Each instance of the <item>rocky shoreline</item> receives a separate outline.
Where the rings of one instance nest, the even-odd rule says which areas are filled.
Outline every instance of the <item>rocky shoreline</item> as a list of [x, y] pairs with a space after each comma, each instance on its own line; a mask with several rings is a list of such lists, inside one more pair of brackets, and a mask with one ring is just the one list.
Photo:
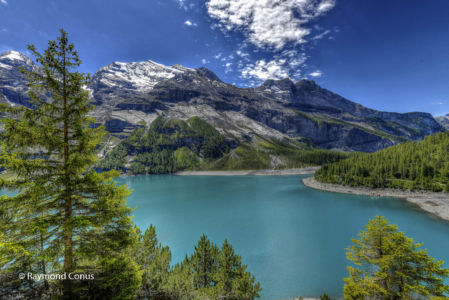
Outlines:
[[355, 187], [319, 182], [312, 176], [302, 180], [304, 184], [308, 187], [325, 191], [339, 193], [362, 195], [377, 196], [402, 198], [417, 205], [422, 209], [444, 220], [449, 221], [449, 193], [440, 192], [414, 191], [395, 189], [384, 189], [376, 188], [376, 189], [361, 187]]
[[304, 168], [300, 168], [280, 170], [274, 170], [270, 169], [262, 170], [254, 170], [232, 171], [183, 171], [175, 173], [172, 175], [187, 176], [203, 176], [201, 175], [208, 176], [246, 176], [250, 175], [261, 176], [268, 176], [291, 175], [300, 175], [313, 174], [321, 167], [306, 167]]

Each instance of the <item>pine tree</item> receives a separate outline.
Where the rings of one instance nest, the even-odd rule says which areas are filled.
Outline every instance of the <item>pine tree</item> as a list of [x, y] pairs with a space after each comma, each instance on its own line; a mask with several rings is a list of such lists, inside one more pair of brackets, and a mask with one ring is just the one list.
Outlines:
[[[16, 278], [18, 273], [55, 273], [94, 272], [100, 279], [90, 282], [64, 280], [61, 294], [64, 299], [72, 299], [81, 294], [109, 292], [118, 297], [116, 290], [126, 286], [126, 291], [130, 296], [140, 283], [140, 274], [137, 267], [124, 251], [136, 241], [135, 229], [130, 216], [131, 209], [126, 206], [126, 199], [130, 192], [123, 186], [117, 186], [113, 179], [120, 174], [116, 171], [97, 173], [93, 168], [97, 161], [97, 147], [105, 134], [104, 127], [93, 128], [94, 120], [86, 116], [92, 108], [88, 102], [88, 93], [83, 87], [88, 84], [89, 76], [75, 71], [81, 62], [73, 44], [69, 43], [67, 33], [61, 29], [61, 34], [56, 41], [49, 41], [48, 48], [41, 55], [34, 46], [28, 46], [40, 67], [39, 71], [22, 71], [28, 79], [31, 108], [2, 106], [2, 110], [9, 117], [3, 119], [4, 133], [2, 137], [0, 163], [9, 176], [1, 180], [0, 188], [9, 188], [18, 193], [14, 196], [1, 196], [0, 231], [4, 233], [0, 239], [1, 271], [4, 276], [12, 276]], [[24, 280], [18, 282], [14, 289], [32, 293], [36, 287], [26, 286]], [[54, 286], [50, 293], [57, 293], [58, 286]]]
[[156, 231], [154, 226], [150, 225], [141, 236], [139, 243], [134, 250], [134, 256], [136, 257], [136, 261], [142, 268], [144, 272], [142, 278], [142, 282], [140, 290], [138, 294], [138, 299], [169, 299], [170, 294], [166, 288], [170, 269], [171, 252], [167, 246], [163, 247], [160, 244], [156, 236]]
[[353, 239], [353, 246], [348, 249], [347, 257], [354, 263], [355, 267], [348, 267], [349, 277], [345, 279], [344, 294], [346, 299], [364, 299], [368, 298], [375, 299], [410, 299], [414, 296], [421, 295], [425, 297], [436, 296], [441, 296], [449, 291], [449, 286], [444, 284], [444, 278], [449, 276], [449, 270], [442, 268], [443, 261], [436, 261], [420, 248], [423, 244], [416, 244], [402, 232], [398, 231], [397, 226], [390, 224], [384, 217], [377, 216], [366, 225], [366, 231], [361, 231], [358, 239]]
[[192, 270], [193, 276], [193, 284], [196, 289], [207, 288], [215, 285], [217, 279], [215, 276], [218, 266], [218, 255], [219, 251], [218, 247], [214, 244], [210, 242], [206, 235], [203, 234], [198, 242], [197, 246], [194, 247], [195, 250], [190, 259], [189, 259]]
[[261, 291], [260, 284], [255, 282], [255, 278], [246, 271], [246, 265], [242, 265], [241, 256], [235, 254], [233, 247], [225, 240], [220, 250], [218, 261], [218, 272], [217, 276], [220, 299], [225, 299], [229, 300], [234, 299], [253, 299], [259, 296], [259, 292]]
[[330, 296], [325, 293], [320, 296], [320, 300], [332, 300]]
[[203, 235], [195, 246], [195, 250], [190, 256], [186, 256], [183, 262], [176, 264], [170, 271], [165, 289], [170, 292], [167, 294], [174, 299], [203, 299], [252, 300], [259, 297], [260, 285], [250, 273], [246, 270], [247, 266], [242, 264], [240, 256], [235, 253], [231, 243], [230, 245], [226, 239], [220, 250], [214, 243], [210, 242], [207, 236]]

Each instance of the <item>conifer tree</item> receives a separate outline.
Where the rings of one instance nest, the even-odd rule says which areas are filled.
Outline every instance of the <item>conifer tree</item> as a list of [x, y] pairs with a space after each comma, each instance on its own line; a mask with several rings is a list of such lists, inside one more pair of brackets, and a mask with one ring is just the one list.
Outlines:
[[198, 245], [194, 247], [195, 250], [189, 260], [193, 275], [193, 284], [196, 289], [207, 288], [215, 285], [217, 279], [215, 275], [217, 271], [218, 263], [218, 254], [219, 250], [217, 246], [209, 241], [209, 239], [203, 234], [198, 242]]
[[142, 276], [142, 283], [138, 295], [138, 299], [166, 299], [170, 298], [170, 293], [167, 288], [167, 283], [170, 269], [171, 253], [168, 246], [162, 247], [157, 238], [155, 227], [150, 225], [141, 236], [138, 244], [134, 249], [136, 261], [142, 268], [144, 272]]
[[[120, 174], [116, 171], [97, 173], [93, 168], [97, 160], [97, 147], [105, 134], [104, 127], [94, 128], [94, 120], [86, 116], [92, 108], [88, 102], [88, 93], [84, 88], [88, 83], [90, 77], [75, 70], [82, 63], [73, 44], [69, 43], [67, 33], [61, 29], [61, 35], [54, 41], [49, 41], [47, 48], [41, 55], [33, 45], [28, 47], [36, 58], [41, 70], [22, 71], [28, 79], [29, 93], [31, 108], [2, 106], [3, 113], [9, 117], [2, 120], [4, 131], [1, 143], [0, 163], [9, 176], [0, 180], [0, 188], [9, 188], [16, 192], [16, 196], [2, 196], [0, 206], [0, 229], [2, 233], [0, 243], [0, 268], [3, 277], [17, 279], [19, 273], [74, 273], [93, 272], [98, 278], [93, 281], [64, 280], [60, 296], [65, 299], [72, 299], [81, 294], [97, 293], [111, 299], [115, 297], [130, 298], [140, 283], [140, 274], [137, 267], [124, 251], [136, 241], [135, 231], [126, 202], [129, 191], [125, 186], [117, 186], [113, 179]], [[15, 290], [32, 293], [36, 287], [26, 285], [26, 280], [16, 280]], [[57, 295], [59, 287], [57, 281], [50, 292]], [[127, 294], [119, 294], [120, 290]]]
[[345, 283], [344, 290], [345, 299], [383, 299], [387, 300], [402, 299], [411, 299], [418, 294], [425, 297], [436, 296], [442, 296], [449, 291], [449, 286], [444, 284], [444, 280], [449, 274], [449, 270], [442, 268], [443, 261], [437, 261], [428, 255], [426, 250], [420, 249], [423, 244], [416, 244], [402, 232], [398, 231], [398, 227], [388, 222], [384, 217], [378, 216], [369, 221], [366, 227], [366, 231], [361, 231], [358, 240], [353, 238], [353, 246], [348, 249], [347, 257], [354, 263], [355, 267], [348, 267], [349, 277], [344, 279]]
[[246, 265], [242, 265], [241, 257], [235, 253], [231, 244], [226, 239], [222, 245], [218, 260], [218, 272], [217, 276], [219, 293], [222, 299], [253, 299], [257, 297], [259, 292], [261, 291], [260, 284], [255, 282], [255, 278], [251, 276], [249, 272], [246, 271]]
[[242, 264], [240, 256], [235, 253], [231, 244], [226, 240], [220, 248], [209, 240], [206, 235], [202, 235], [195, 248], [194, 253], [186, 257], [182, 263], [175, 266], [169, 276], [169, 285], [171, 290], [183, 291], [183, 293], [176, 298], [183, 299], [203, 299], [252, 300], [259, 297], [260, 285], [250, 273], [246, 269], [246, 265]]

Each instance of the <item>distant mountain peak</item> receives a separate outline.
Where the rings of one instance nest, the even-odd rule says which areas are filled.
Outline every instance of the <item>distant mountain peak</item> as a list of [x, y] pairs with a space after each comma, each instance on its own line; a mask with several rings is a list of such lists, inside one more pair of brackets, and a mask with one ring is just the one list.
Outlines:
[[215, 81], [222, 82], [220, 78], [212, 71], [204, 67], [201, 67], [195, 70], [201, 75], [213, 81]]
[[180, 64], [175, 64], [171, 66], [171, 68], [184, 72], [188, 71], [192, 71], [193, 69], [186, 67]]
[[0, 54], [0, 102], [8, 104], [12, 106], [21, 105], [29, 106], [28, 88], [26, 84], [25, 75], [18, 69], [20, 67], [26, 70], [30, 70], [39, 71], [39, 67], [35, 64], [31, 58], [17, 51], [11, 50], [12, 51], [7, 51]]
[[274, 87], [281, 90], [292, 90], [294, 87], [294, 83], [292, 80], [288, 78], [283, 78], [285, 79], [277, 80], [269, 79], [264, 82], [260, 87], [260, 88], [265, 89], [270, 89]]
[[297, 82], [296, 81], [296, 86], [300, 88], [322, 88], [313, 80], [306, 79], [302, 79]]
[[153, 89], [156, 84], [164, 80], [172, 78], [178, 74], [184, 73], [191, 69], [179, 65], [175, 65], [171, 67], [149, 60], [145, 61], [137, 62], [123, 62], [115, 61], [108, 65], [103, 67], [96, 72], [93, 79], [96, 83], [102, 86], [123, 88], [130, 89], [135, 89], [141, 92], [147, 92]]
[[0, 54], [0, 63], [12, 65], [21, 65], [19, 64], [33, 65], [33, 61], [26, 55], [20, 52], [14, 50], [10, 50]]
[[24, 60], [28, 58], [27, 56], [17, 51], [13, 50], [9, 50], [9, 51], [4, 52], [0, 54], [0, 58], [7, 58], [13, 60]]

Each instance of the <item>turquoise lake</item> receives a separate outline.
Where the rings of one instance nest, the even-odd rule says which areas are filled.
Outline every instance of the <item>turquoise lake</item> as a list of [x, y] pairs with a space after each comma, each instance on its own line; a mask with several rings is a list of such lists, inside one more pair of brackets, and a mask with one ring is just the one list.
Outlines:
[[204, 233], [214, 242], [220, 245], [226, 237], [262, 286], [261, 300], [281, 300], [301, 296], [318, 296], [325, 292], [334, 297], [342, 296], [343, 278], [347, 276], [345, 250], [370, 219], [377, 215], [384, 216], [417, 242], [423, 242], [432, 257], [449, 262], [449, 222], [441, 221], [422, 211], [414, 205], [400, 199], [350, 195], [330, 193], [311, 189], [304, 186], [300, 180], [306, 176], [140, 176], [119, 178], [119, 184], [126, 184], [134, 190], [127, 203], [134, 208], [135, 223], [143, 230], [150, 224], [155, 225], [160, 243], [170, 246], [173, 256], [173, 263], [182, 261], [187, 253], [191, 253], [200, 236]]

